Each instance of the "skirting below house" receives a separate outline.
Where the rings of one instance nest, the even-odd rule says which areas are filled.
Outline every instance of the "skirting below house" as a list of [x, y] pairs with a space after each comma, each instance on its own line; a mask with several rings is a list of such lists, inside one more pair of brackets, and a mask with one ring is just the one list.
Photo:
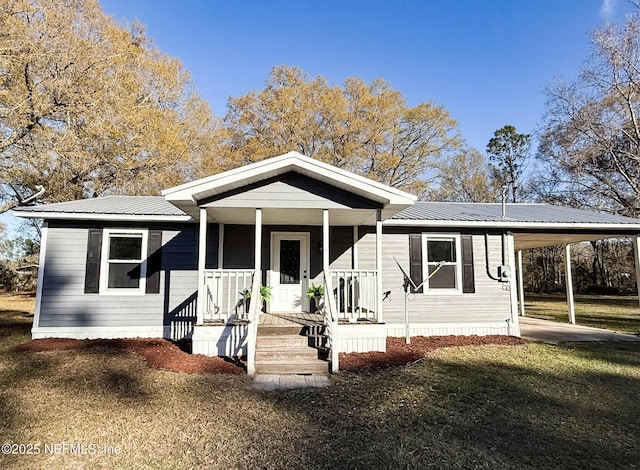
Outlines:
[[32, 339], [53, 338], [94, 339], [144, 338], [162, 338], [164, 335], [164, 326], [120, 326], [118, 327], [33, 327], [31, 331], [32, 333]]
[[355, 352], [386, 351], [386, 337], [384, 324], [338, 324], [338, 348], [339, 352], [348, 353]]
[[246, 342], [248, 329], [247, 325], [222, 325], [218, 326], [208, 325], [195, 325], [192, 336], [192, 354], [202, 354], [208, 356], [227, 356], [234, 357], [245, 356], [247, 353], [247, 346]]
[[[409, 328], [410, 336], [435, 336], [462, 335], [466, 336], [473, 335], [483, 336], [492, 335], [509, 335], [509, 330], [507, 322], [502, 322], [464, 323], [410, 323]], [[402, 337], [406, 336], [406, 329], [404, 324], [400, 323], [391, 323], [385, 325], [386, 329], [386, 335], [390, 337]]]

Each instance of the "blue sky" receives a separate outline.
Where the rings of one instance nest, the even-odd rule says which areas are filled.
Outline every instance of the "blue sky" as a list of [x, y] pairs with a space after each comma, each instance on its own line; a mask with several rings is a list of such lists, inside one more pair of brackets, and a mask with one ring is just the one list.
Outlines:
[[[506, 124], [514, 125], [520, 132], [535, 133], [544, 109], [544, 88], [556, 77], [575, 78], [588, 53], [588, 32], [608, 21], [619, 21], [635, 7], [627, 0], [324, 0], [100, 0], [105, 12], [120, 21], [138, 19], [161, 50], [180, 59], [193, 76], [197, 89], [219, 116], [225, 114], [227, 97], [244, 95], [251, 90], [261, 90], [273, 65], [296, 65], [313, 76], [321, 75], [340, 85], [347, 76], [359, 76], [367, 82], [381, 77], [403, 93], [411, 106], [431, 100], [444, 106], [458, 122], [462, 134], [469, 144], [483, 151], [494, 131]], [[0, 220], [13, 226], [11, 215], [4, 214]]]
[[403, 93], [410, 105], [431, 100], [444, 106], [458, 122], [463, 136], [470, 144], [484, 151], [495, 130], [510, 123], [521, 132], [534, 133], [544, 108], [544, 88], [556, 77], [575, 78], [588, 52], [588, 32], [608, 20], [619, 20], [635, 8], [626, 0], [399, 0], [315, 0], [231, 1], [101, 0], [105, 12], [120, 20], [137, 19], [146, 25], [148, 33], [163, 51], [182, 60], [186, 69], [192, 72], [197, 89], [210, 104], [214, 113], [224, 115], [228, 96], [241, 96], [251, 90], [261, 90], [271, 67], [282, 64], [295, 65], [312, 75], [321, 75], [340, 85], [347, 76], [358, 76], [368, 82], [382, 77]]

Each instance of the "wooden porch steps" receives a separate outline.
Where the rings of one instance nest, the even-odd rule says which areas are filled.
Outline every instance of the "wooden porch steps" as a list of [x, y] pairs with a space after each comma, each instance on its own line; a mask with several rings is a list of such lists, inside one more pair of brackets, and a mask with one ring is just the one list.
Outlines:
[[328, 363], [324, 357], [324, 351], [320, 348], [314, 347], [319, 343], [317, 332], [304, 325], [287, 326], [273, 325], [259, 325], [258, 330], [255, 365], [257, 374], [287, 374], [310, 375], [326, 375], [328, 371]]

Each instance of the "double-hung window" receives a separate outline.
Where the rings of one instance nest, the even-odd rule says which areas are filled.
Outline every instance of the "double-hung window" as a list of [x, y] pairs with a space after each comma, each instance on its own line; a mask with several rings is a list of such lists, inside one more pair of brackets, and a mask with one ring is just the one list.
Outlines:
[[121, 229], [105, 229], [103, 234], [102, 249], [102, 259], [100, 280], [101, 284], [101, 292], [106, 293], [131, 294], [144, 294], [145, 290], [147, 247], [147, 230]]
[[423, 234], [422, 239], [423, 245], [422, 247], [423, 273], [427, 273], [430, 278], [424, 282], [424, 294], [453, 294], [462, 293], [462, 271], [460, 238], [460, 234], [446, 234]]

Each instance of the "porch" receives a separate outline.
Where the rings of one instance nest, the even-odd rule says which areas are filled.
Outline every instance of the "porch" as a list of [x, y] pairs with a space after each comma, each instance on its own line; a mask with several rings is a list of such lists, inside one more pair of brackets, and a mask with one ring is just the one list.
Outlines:
[[[356, 325], [360, 320], [369, 326], [382, 324], [382, 221], [415, 203], [414, 196], [294, 152], [286, 154], [163, 191], [166, 199], [199, 221], [197, 318], [193, 339], [200, 341], [206, 336], [217, 337], [218, 350], [224, 344], [222, 334], [233, 334], [242, 339], [241, 347], [246, 351], [249, 375], [255, 372], [256, 337], [262, 311], [273, 315], [294, 314], [296, 320], [322, 322], [332, 371], [338, 370], [339, 322]], [[375, 245], [368, 256], [359, 256], [359, 240], [364, 231], [375, 234]], [[309, 298], [307, 289], [320, 286], [323, 296], [317, 299]], [[221, 329], [222, 335], [215, 334], [207, 327]], [[272, 319], [295, 321], [275, 315]], [[210, 235], [218, 239], [212, 244]]]

